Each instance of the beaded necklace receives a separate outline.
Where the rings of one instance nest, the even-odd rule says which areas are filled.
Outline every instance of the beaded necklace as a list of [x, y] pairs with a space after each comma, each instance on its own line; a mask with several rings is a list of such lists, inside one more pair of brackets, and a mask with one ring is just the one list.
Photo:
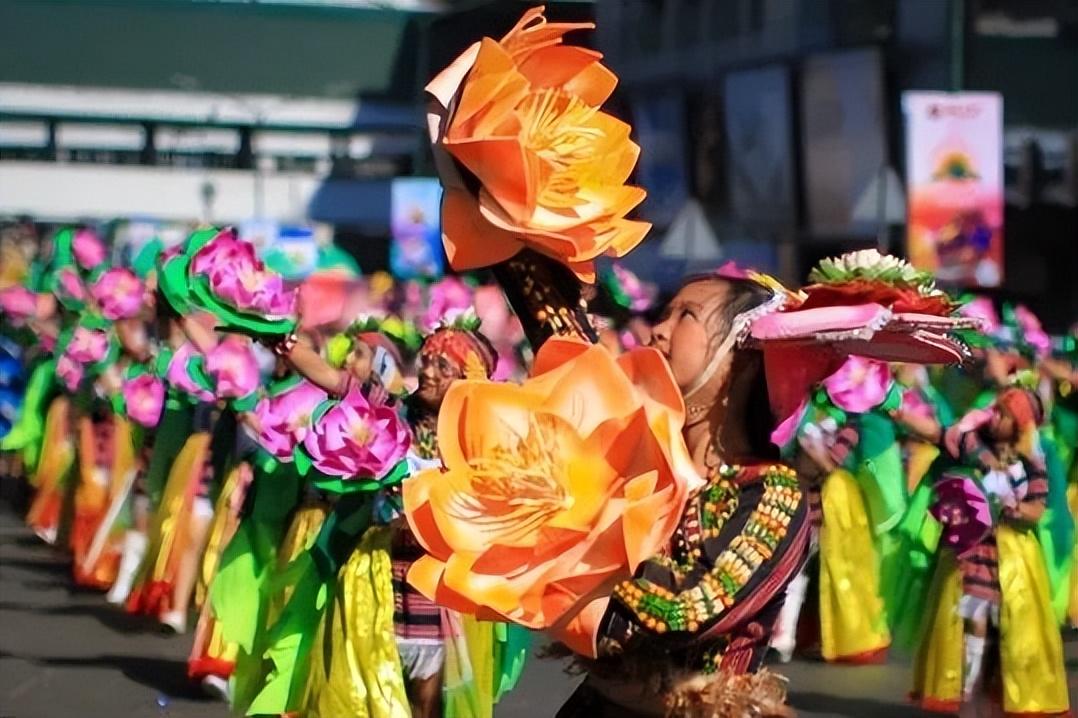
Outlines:
[[676, 583], [680, 583], [694, 565], [698, 566], [705, 542], [718, 537], [737, 508], [739, 500], [739, 487], [758, 478], [764, 485], [762, 496], [739, 533], [719, 551], [705, 574], [693, 586], [675, 591], [642, 578], [624, 582], [615, 588], [614, 596], [630, 610], [642, 626], [657, 633], [676, 631], [695, 633], [716, 619], [735, 602], [736, 597], [766, 561], [771, 559], [786, 534], [802, 497], [796, 474], [791, 468], [780, 464], [760, 467], [723, 466], [713, 476], [712, 482], [690, 506], [674, 541], [672, 556], [661, 563], [674, 572]]

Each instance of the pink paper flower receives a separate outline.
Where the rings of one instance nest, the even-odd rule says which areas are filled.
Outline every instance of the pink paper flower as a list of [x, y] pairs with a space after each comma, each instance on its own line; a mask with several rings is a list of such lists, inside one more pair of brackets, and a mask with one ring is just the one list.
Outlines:
[[770, 437], [771, 442], [780, 449], [785, 447], [793, 441], [797, 434], [797, 431], [808, 409], [808, 399], [802, 401], [798, 408], [788, 417], [779, 424], [773, 431]]
[[1017, 305], [1014, 310], [1014, 315], [1018, 325], [1023, 334], [1026, 341], [1034, 350], [1041, 359], [1051, 353], [1052, 345], [1051, 339], [1044, 330], [1038, 317], [1024, 305]]
[[217, 396], [221, 398], [236, 398], [246, 396], [256, 390], [260, 381], [258, 361], [249, 344], [240, 337], [231, 336], [220, 342], [206, 357], [206, 369], [215, 381]]
[[410, 432], [395, 410], [385, 405], [369, 403], [359, 390], [353, 390], [320, 418], [305, 438], [304, 445], [316, 469], [327, 475], [341, 477], [381, 478], [403, 458], [410, 444]]
[[961, 556], [978, 545], [990, 529], [993, 523], [988, 500], [985, 494], [973, 480], [959, 474], [945, 474], [934, 487], [936, 498], [929, 512], [943, 525], [940, 545], [950, 547], [957, 556]]
[[435, 328], [443, 321], [449, 321], [473, 307], [473, 291], [465, 282], [455, 277], [447, 277], [431, 286], [428, 305], [422, 319], [422, 327], [428, 331]]
[[222, 231], [198, 251], [192, 259], [191, 270], [194, 274], [208, 274], [221, 267], [230, 265], [237, 266], [256, 265], [258, 261], [253, 244], [239, 239], [234, 230], [228, 229]]
[[893, 381], [890, 369], [886, 363], [851, 355], [838, 371], [823, 381], [824, 388], [832, 402], [841, 409], [855, 413], [864, 413], [882, 404], [887, 396]]
[[87, 229], [82, 229], [75, 232], [72, 244], [72, 251], [76, 261], [83, 270], [90, 271], [95, 269], [106, 260], [107, 250], [94, 231]]
[[1001, 324], [1000, 319], [991, 299], [987, 297], [976, 297], [959, 308], [958, 312], [961, 317], [980, 320], [981, 324], [980, 330], [986, 334], [991, 335], [999, 331]]
[[654, 302], [657, 291], [653, 285], [646, 284], [640, 280], [638, 276], [618, 263], [612, 264], [612, 270], [620, 286], [630, 300], [629, 309], [634, 312], [643, 312], [648, 310]]
[[59, 270], [58, 281], [58, 288], [60, 293], [65, 296], [80, 302], [85, 301], [87, 295], [85, 287], [82, 281], [74, 270], [68, 266]]
[[922, 396], [920, 392], [914, 389], [905, 389], [902, 395], [901, 409], [904, 414], [926, 418], [931, 418], [935, 416], [935, 412], [932, 406]]
[[165, 386], [161, 380], [150, 374], [143, 374], [124, 382], [121, 391], [125, 402], [127, 415], [134, 421], [144, 427], [154, 427], [158, 424], [164, 404], [165, 394]]
[[270, 319], [288, 318], [296, 313], [297, 291], [285, 289], [283, 277], [266, 269], [263, 263], [256, 257], [253, 245], [237, 238], [233, 231], [223, 231], [196, 253], [192, 260], [191, 270], [195, 275], [206, 275], [211, 290], [217, 297], [237, 309], [255, 313]]
[[98, 362], [105, 358], [109, 347], [109, 339], [105, 330], [93, 329], [83, 326], [77, 326], [74, 331], [65, 353], [69, 354], [71, 359], [82, 364], [90, 364]]
[[259, 402], [254, 411], [259, 424], [259, 443], [279, 461], [288, 462], [292, 461], [294, 447], [303, 442], [311, 428], [311, 416], [317, 406], [328, 398], [327, 393], [310, 382], [302, 381], [294, 387], [274, 397], [266, 397]]
[[190, 343], [185, 343], [176, 350], [170, 361], [166, 371], [166, 378], [169, 384], [203, 401], [214, 401], [215, 395], [198, 385], [191, 376], [188, 367], [188, 363], [195, 356], [196, 351]]
[[143, 284], [131, 270], [124, 268], [114, 268], [103, 273], [91, 289], [91, 295], [100, 307], [103, 315], [110, 320], [126, 319], [135, 317], [140, 313], [144, 304], [145, 292]]
[[256, 313], [270, 319], [285, 318], [296, 314], [297, 294], [295, 290], [286, 290], [283, 279], [280, 275], [267, 271], [260, 262], [252, 265], [244, 264], [218, 266], [209, 275], [210, 290], [219, 298], [239, 310]]
[[37, 304], [37, 297], [35, 293], [22, 286], [11, 286], [0, 291], [0, 308], [8, 321], [24, 321], [36, 314]]
[[56, 366], [56, 375], [68, 391], [75, 392], [81, 383], [85, 373], [83, 365], [74, 359], [66, 352], [58, 358]]

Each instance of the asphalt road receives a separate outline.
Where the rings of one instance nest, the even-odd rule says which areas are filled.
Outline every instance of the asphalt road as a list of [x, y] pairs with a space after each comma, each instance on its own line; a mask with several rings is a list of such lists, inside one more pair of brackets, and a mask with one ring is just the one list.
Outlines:
[[[164, 635], [152, 620], [131, 617], [106, 603], [101, 594], [73, 589], [68, 560], [29, 533], [6, 500], [0, 503], [0, 718], [225, 718], [229, 713], [223, 704], [210, 700], [186, 680], [186, 661], [190, 637]], [[856, 667], [831, 666], [809, 661], [797, 661], [779, 670], [790, 678], [792, 704], [802, 716], [901, 718], [919, 715], [903, 700], [910, 681], [908, 665], [895, 661], [888, 665]], [[577, 680], [567, 675], [557, 661], [531, 660], [520, 686], [497, 707], [498, 718], [537, 718], [552, 716], [573, 690]], [[1068, 635], [1067, 649], [1071, 695], [1078, 696], [1078, 636]]]

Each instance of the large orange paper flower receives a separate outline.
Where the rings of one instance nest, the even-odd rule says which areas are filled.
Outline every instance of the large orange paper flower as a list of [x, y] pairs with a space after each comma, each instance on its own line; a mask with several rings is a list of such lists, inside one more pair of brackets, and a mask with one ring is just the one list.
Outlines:
[[563, 35], [572, 30], [594, 28], [593, 23], [547, 23], [541, 7], [531, 9], [499, 43], [488, 37], [473, 45], [426, 87], [432, 98], [428, 118], [436, 162], [445, 190], [442, 212], [443, 238], [451, 265], [461, 271], [496, 264], [529, 247], [567, 265], [585, 281], [594, 281], [593, 259], [603, 254], [622, 256], [634, 248], [650, 228], [650, 224], [625, 219], [625, 215], [645, 198], [645, 190], [625, 185], [640, 152], [629, 137], [631, 127], [598, 109], [615, 88], [617, 78], [599, 62], [602, 54], [585, 48], [563, 45]]
[[448, 392], [439, 415], [438, 440], [446, 470], [429, 470], [403, 482], [404, 503], [409, 525], [428, 553], [413, 565], [408, 579], [418, 590], [444, 606], [482, 618], [509, 620], [534, 629], [546, 629], [578, 653], [595, 657], [595, 633], [614, 585], [630, 577], [639, 563], [659, 552], [672, 537], [690, 491], [699, 482], [681, 436], [684, 414], [683, 400], [664, 360], [652, 349], [638, 349], [615, 359], [606, 349], [570, 339], [550, 338], [536, 357], [534, 376], [519, 386], [482, 381], [458, 381]]

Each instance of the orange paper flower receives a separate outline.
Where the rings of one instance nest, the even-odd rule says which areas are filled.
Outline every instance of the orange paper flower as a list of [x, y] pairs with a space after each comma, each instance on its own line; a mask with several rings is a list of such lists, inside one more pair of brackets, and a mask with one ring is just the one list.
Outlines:
[[500, 263], [527, 247], [560, 261], [586, 281], [594, 281], [593, 260], [604, 253], [620, 257], [636, 247], [651, 224], [624, 219], [626, 214], [646, 197], [644, 189], [625, 185], [639, 154], [639, 147], [629, 139], [630, 126], [599, 110], [616, 85], [617, 77], [600, 63], [601, 54], [585, 48], [563, 45], [563, 35], [572, 30], [594, 28], [592, 23], [547, 23], [541, 7], [530, 9], [499, 43], [488, 37], [473, 45], [426, 87], [432, 98], [428, 118], [436, 162], [445, 190], [442, 212], [443, 239], [450, 262], [459, 271]]
[[640, 562], [662, 551], [674, 532], [690, 491], [700, 482], [681, 437], [684, 414], [683, 400], [663, 358], [652, 349], [638, 349], [615, 359], [606, 349], [570, 339], [550, 338], [536, 357], [534, 376], [520, 385], [465, 380], [451, 386], [440, 412], [438, 434], [445, 470], [429, 470], [403, 482], [405, 512], [412, 530], [428, 553], [413, 564], [408, 580], [422, 593], [444, 606], [482, 618], [508, 620], [535, 629], [546, 629], [578, 653], [595, 657], [595, 633], [615, 584], [630, 577]]

